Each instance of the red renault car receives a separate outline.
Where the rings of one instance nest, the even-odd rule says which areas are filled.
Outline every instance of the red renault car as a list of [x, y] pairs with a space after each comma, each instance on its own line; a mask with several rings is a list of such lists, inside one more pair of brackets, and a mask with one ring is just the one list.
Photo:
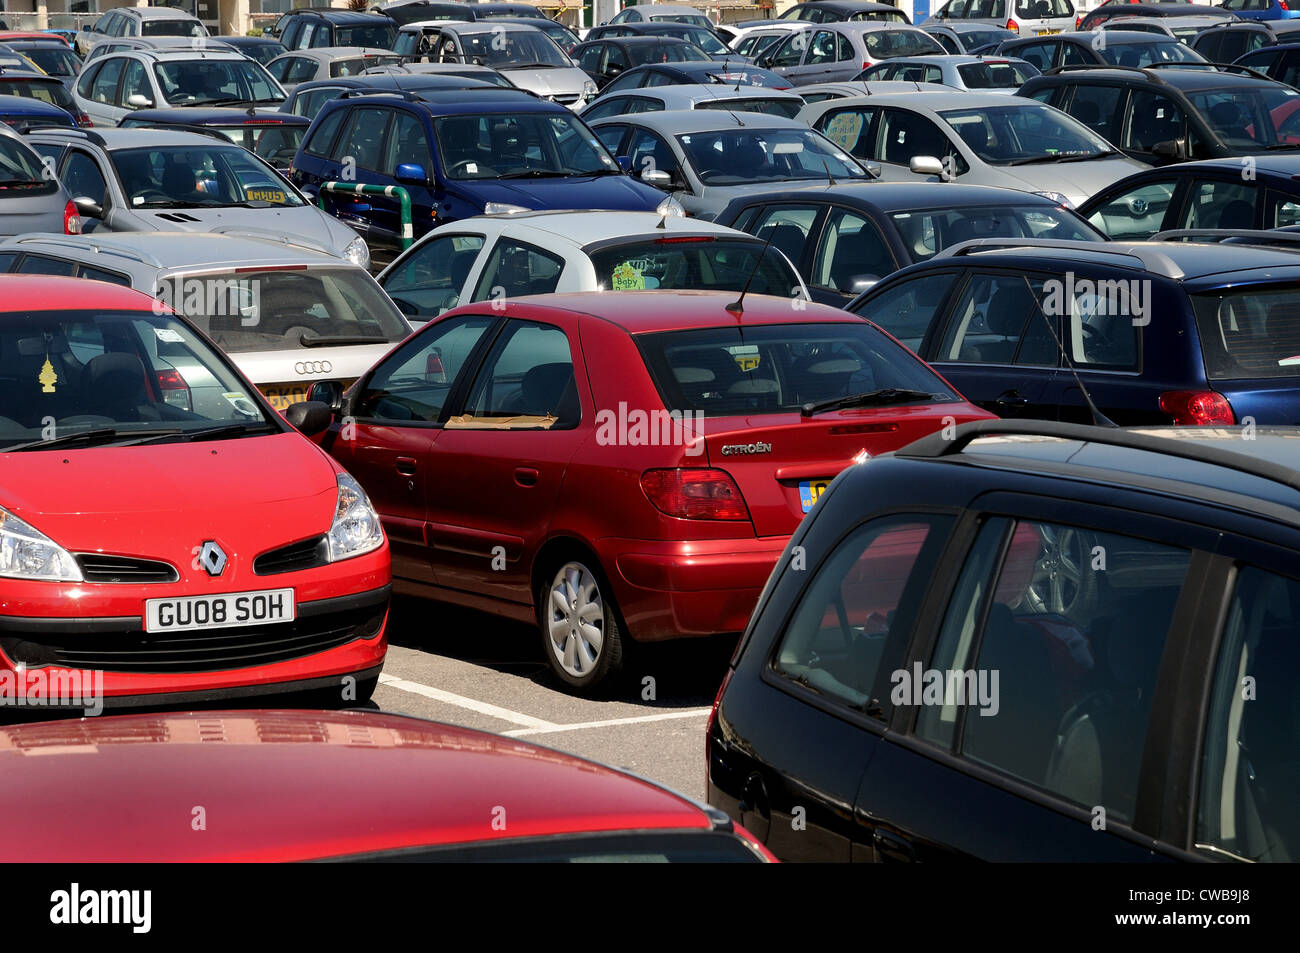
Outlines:
[[343, 395], [337, 383], [316, 385], [312, 403], [330, 401], [336, 417], [321, 442], [360, 481], [379, 511], [392, 546], [394, 585], [400, 589], [537, 624], [554, 674], [574, 689], [588, 690], [620, 667], [627, 639], [646, 641], [741, 631], [787, 538], [831, 479], [847, 465], [963, 421], [988, 417], [883, 330], [851, 314], [800, 300], [722, 292], [625, 291], [566, 294], [480, 302], [445, 312], [385, 357]]
[[[147, 295], [106, 283], [67, 278], [1, 277], [0, 332], [0, 706], [56, 705], [89, 709], [317, 689], [349, 704], [367, 698], [382, 668], [391, 577], [388, 548], [376, 514], [357, 481], [276, 413], [202, 333]], [[310, 408], [303, 405], [286, 418], [310, 429]]]

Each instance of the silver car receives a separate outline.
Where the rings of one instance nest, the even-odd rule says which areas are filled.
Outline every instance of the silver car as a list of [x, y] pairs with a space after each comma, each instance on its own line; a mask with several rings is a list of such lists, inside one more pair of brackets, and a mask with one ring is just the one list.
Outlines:
[[1147, 166], [1121, 154], [1096, 133], [1058, 109], [1026, 99], [981, 93], [953, 91], [900, 93], [833, 100], [808, 105], [798, 116], [861, 161], [879, 164], [883, 180], [952, 181], [1009, 188], [1045, 195], [1068, 207], [1077, 207], [1097, 191]]
[[90, 232], [183, 231], [188, 232], [235, 231], [292, 236], [365, 268], [370, 263], [366, 242], [348, 226], [313, 205], [269, 164], [240, 146], [198, 133], [155, 129], [121, 128], [117, 129], [35, 129], [27, 137], [34, 150], [46, 157], [73, 196]]
[[7, 125], [0, 123], [0, 187], [0, 235], [8, 236], [31, 231], [62, 233], [79, 231], [81, 224], [70, 194], [57, 178], [48, 174], [41, 157], [27, 142]]
[[793, 118], [806, 103], [800, 96], [788, 92], [749, 86], [740, 88], [715, 84], [680, 84], [668, 86], [645, 87], [604, 95], [584, 109], [580, 114], [585, 122], [625, 114], [690, 109], [754, 112]]
[[950, 0], [933, 14], [932, 18], [938, 25], [956, 21], [981, 22], [1018, 32], [1020, 36], [1049, 35], [1075, 29], [1076, 10], [1071, 0]]
[[882, 60], [897, 57], [945, 53], [943, 47], [932, 37], [921, 29], [903, 24], [877, 21], [843, 21], [808, 25], [793, 32], [755, 58], [755, 65], [772, 70], [797, 86], [854, 79], [862, 70]]
[[358, 47], [326, 47], [294, 50], [280, 55], [266, 64], [267, 71], [287, 91], [300, 83], [358, 75], [370, 68], [396, 65], [401, 62], [401, 57], [389, 51]]
[[994, 93], [1014, 94], [1028, 79], [1042, 74], [1040, 70], [1031, 64], [1018, 58], [957, 55], [911, 57], [885, 61], [863, 71], [858, 78], [864, 81], [912, 81], [938, 84], [964, 90]]
[[818, 182], [870, 180], [871, 174], [844, 150], [798, 121], [775, 116], [701, 110], [629, 114], [593, 122], [590, 126], [609, 151], [643, 181], [671, 193], [689, 215], [712, 220], [734, 197], [758, 190], [769, 190], [778, 183], [807, 184]]
[[85, 56], [96, 42], [105, 37], [151, 37], [162, 36], [189, 37], [207, 36], [208, 32], [199, 19], [189, 12], [175, 7], [159, 6], [132, 6], [110, 10], [91, 24], [84, 27], [78, 32], [74, 44], [79, 54]]
[[[189, 318], [223, 349], [278, 410], [304, 399], [313, 380], [353, 380], [409, 333], [410, 324], [367, 271], [288, 240], [185, 233], [141, 233], [68, 237], [25, 235], [0, 243], [0, 271], [21, 274], [59, 274], [115, 283], [145, 292]], [[180, 378], [160, 382], [166, 400], [196, 411], [237, 403], [247, 395], [230, 394], [199, 366], [185, 363], [181, 343], [159, 336], [153, 343], [176, 368]]]
[[941, 84], [911, 81], [907, 82], [905, 88], [893, 81], [857, 81], [815, 84], [799, 88], [799, 96], [808, 104], [822, 102], [827, 100], [901, 92], [948, 92], [951, 88]]

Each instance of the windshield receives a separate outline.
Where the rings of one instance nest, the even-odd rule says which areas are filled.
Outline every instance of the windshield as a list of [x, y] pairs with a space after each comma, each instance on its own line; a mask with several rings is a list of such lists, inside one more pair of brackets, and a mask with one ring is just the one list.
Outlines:
[[141, 35], [148, 37], [198, 37], [207, 35], [206, 30], [198, 20], [194, 20], [182, 18], [171, 18], [167, 19], [153, 19], [143, 21], [141, 25]]
[[756, 240], [740, 240], [708, 236], [698, 237], [681, 236], [671, 238], [632, 242], [590, 253], [599, 290], [643, 290], [666, 289], [741, 291], [752, 278], [749, 288], [752, 293], [788, 297], [801, 286], [798, 276], [780, 253]]
[[684, 31], [678, 34], [707, 53], [713, 54], [718, 53], [725, 54], [731, 52], [725, 44], [710, 30], [697, 28]]
[[830, 322], [700, 329], [639, 335], [636, 341], [667, 408], [702, 412], [708, 417], [798, 412], [803, 405], [886, 388], [917, 391], [937, 395], [936, 400], [958, 400], [949, 387], [924, 363], [870, 324]]
[[1243, 88], [1223, 89], [1186, 94], [1191, 103], [1226, 146], [1249, 150], [1272, 147], [1295, 148], [1300, 145], [1300, 93], [1280, 85], [1261, 86]]
[[[44, 175], [41, 161], [38, 155], [21, 141], [4, 135], [0, 140], [0, 196], [13, 196], [19, 192], [43, 194], [57, 190], [57, 184], [50, 175]], [[0, 399], [0, 407], [4, 401]]]
[[229, 272], [163, 279], [157, 297], [187, 316], [227, 353], [312, 348], [314, 353], [332, 346], [356, 345], [359, 338], [381, 344], [399, 341], [410, 331], [406, 321], [380, 288], [361, 269], [344, 267], [320, 267], [264, 270], [252, 265]]
[[576, 118], [568, 114], [537, 114], [524, 113], [480, 116], [457, 116], [434, 119], [434, 131], [443, 167], [450, 179], [519, 178], [601, 174], [619, 174], [619, 166], [590, 131]]
[[750, 112], [794, 118], [804, 104], [798, 99], [769, 99], [738, 97], [728, 97], [697, 102], [694, 107], [698, 109]]
[[0, 362], [13, 371], [0, 412], [0, 448], [45, 439], [51, 433], [60, 438], [83, 431], [110, 428], [129, 436], [132, 431], [199, 430], [222, 424], [271, 425], [248, 386], [196, 332], [172, 315], [138, 311], [123, 312], [88, 310], [0, 313]]
[[629, 44], [624, 49], [633, 66], [650, 63], [706, 61], [711, 59], [704, 51], [688, 42], [668, 40], [663, 42]]
[[73, 113], [77, 111], [71, 95], [60, 81], [54, 80], [44, 81], [18, 78], [0, 77], [0, 94], [25, 96], [58, 106]]
[[972, 151], [981, 159], [992, 164], [1004, 164], [1031, 159], [1056, 160], [1072, 157], [1084, 157], [1112, 152], [1112, 148], [1106, 141], [1066, 114], [1046, 105], [1035, 103], [941, 111], [939, 115], [954, 129]]
[[985, 62], [960, 65], [957, 69], [963, 84], [971, 90], [1017, 88], [1034, 76], [1039, 75], [1041, 71], [1029, 64]]
[[1207, 373], [1210, 380], [1235, 380], [1300, 377], [1300, 291], [1293, 287], [1249, 287], [1192, 296]]
[[649, 17], [652, 22], [665, 22], [686, 24], [707, 29], [712, 29], [712, 23], [707, 17], [697, 14], [657, 14]]
[[1006, 29], [990, 29], [988, 30], [964, 30], [958, 34], [965, 49], [969, 51], [986, 45], [995, 44], [1019, 35]]
[[974, 239], [1002, 237], [1061, 240], [1100, 241], [1101, 237], [1070, 211], [1045, 205], [1022, 206], [990, 205], [919, 211], [892, 212], [890, 216], [913, 261], [924, 261], [951, 245]]
[[43, 44], [18, 49], [22, 53], [48, 74], [60, 76], [75, 76], [81, 68], [81, 60], [69, 49], [51, 44]]
[[862, 39], [868, 53], [874, 59], [925, 54], [941, 54], [945, 52], [938, 42], [920, 30], [912, 29], [886, 29], [862, 34]]
[[392, 47], [395, 36], [395, 26], [390, 23], [378, 23], [371, 25], [345, 26], [336, 26], [333, 45], [343, 47], [363, 47], [387, 50]]
[[756, 129], [748, 127], [681, 135], [677, 137], [697, 177], [706, 185], [722, 186], [764, 181], [811, 179], [826, 181], [829, 175], [837, 179], [865, 179], [869, 174], [856, 161], [825, 138], [809, 130], [789, 129]]
[[253, 44], [240, 44], [236, 48], [240, 53], [264, 65], [276, 57], [288, 51], [280, 43], [255, 43]]
[[330, 64], [330, 76], [335, 78], [358, 75], [368, 68], [400, 64], [402, 57], [394, 54], [365, 54], [367, 55], [350, 58], [335, 60]]
[[252, 102], [281, 102], [285, 95], [263, 67], [247, 58], [226, 60], [188, 60], [157, 63], [154, 67], [156, 77], [166, 102], [173, 105], [192, 105]]
[[182, 208], [236, 206], [265, 207], [269, 205], [296, 207], [306, 204], [270, 166], [244, 149], [215, 143], [209, 146], [125, 149], [110, 153], [124, 194], [132, 207]]
[[1076, 11], [1069, 0], [1016, 0], [1015, 11], [1018, 17], [1029, 19], [1040, 18], [1052, 18], [1073, 17]]
[[294, 157], [308, 127], [304, 125], [289, 125], [270, 121], [226, 126], [209, 126], [236, 143], [278, 168], [288, 167]]
[[464, 55], [468, 61], [501, 68], [517, 68], [533, 66], [570, 67], [572, 63], [553, 41], [539, 30], [530, 29], [517, 31], [462, 33], [459, 38]]
[[847, 20], [858, 22], [863, 21], [877, 21], [906, 23], [906, 18], [901, 10], [892, 10], [884, 11], [871, 10], [854, 13]]
[[1205, 58], [1184, 43], [1172, 38], [1164, 38], [1147, 42], [1121, 43], [1108, 42], [1101, 45], [1097, 52], [1109, 63], [1127, 67], [1146, 67], [1156, 63], [1175, 62], [1206, 62]]

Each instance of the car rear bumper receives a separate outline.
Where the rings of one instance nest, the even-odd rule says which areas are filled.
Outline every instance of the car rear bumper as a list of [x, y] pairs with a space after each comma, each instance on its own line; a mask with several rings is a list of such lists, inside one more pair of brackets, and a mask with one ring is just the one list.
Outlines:
[[610, 581], [631, 636], [641, 642], [739, 632], [744, 629], [758, 596], [789, 538], [787, 536], [664, 542], [608, 538], [597, 543], [602, 565], [610, 568]]

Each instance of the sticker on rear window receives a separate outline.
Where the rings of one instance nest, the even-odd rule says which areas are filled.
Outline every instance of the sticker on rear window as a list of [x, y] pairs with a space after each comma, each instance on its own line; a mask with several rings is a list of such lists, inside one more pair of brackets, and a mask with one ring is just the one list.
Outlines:
[[182, 335], [174, 329], [166, 328], [155, 328], [154, 331], [158, 340], [167, 343], [183, 343], [184, 339]]
[[611, 275], [611, 290], [645, 290], [646, 286], [644, 275], [630, 262], [624, 262], [613, 269]]
[[222, 397], [228, 401], [236, 411], [247, 416], [257, 416], [258, 414], [255, 404], [244, 394], [240, 392], [223, 392]]

